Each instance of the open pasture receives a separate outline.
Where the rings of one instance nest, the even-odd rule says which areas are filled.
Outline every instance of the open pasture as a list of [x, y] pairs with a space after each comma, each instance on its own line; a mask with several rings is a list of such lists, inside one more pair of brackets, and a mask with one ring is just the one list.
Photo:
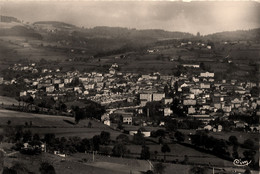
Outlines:
[[[13, 111], [0, 109], [0, 126], [2, 127], [6, 126], [9, 119], [11, 122], [10, 126], [18, 126], [16, 125], [25, 126], [26, 121], [29, 125], [31, 121], [33, 126], [24, 128], [29, 129], [34, 133], [38, 133], [39, 135], [43, 135], [47, 133], [54, 133], [58, 137], [68, 137], [77, 136], [83, 138], [91, 138], [95, 135], [100, 135], [101, 131], [105, 131], [110, 132], [112, 139], [115, 139], [120, 133], [99, 122], [95, 120], [88, 120], [88, 119], [80, 121], [77, 125], [76, 123], [75, 125], [74, 118], [70, 117], [62, 116], [47, 115], [39, 114], [35, 114]], [[89, 122], [93, 123], [92, 124], [92, 128], [87, 127]], [[2, 131], [0, 127], [0, 133]]]

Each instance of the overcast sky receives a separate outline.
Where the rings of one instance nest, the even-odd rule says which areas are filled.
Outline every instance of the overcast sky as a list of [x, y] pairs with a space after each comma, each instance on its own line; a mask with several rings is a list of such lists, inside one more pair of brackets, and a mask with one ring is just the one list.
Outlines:
[[248, 29], [260, 27], [260, 2], [189, 2], [151, 1], [139, 2], [141, 1], [111, 1], [113, 2], [97, 1], [93, 2], [89, 1], [65, 2], [58, 1], [54, 2], [46, 1], [36, 2], [2, 1], [0, 3], [1, 9], [0, 10], [1, 15], [7, 15], [17, 17], [18, 19], [30, 22], [43, 21], [60, 21], [70, 23], [79, 26], [89, 27], [100, 26], [116, 26], [141, 29], [162, 29], [172, 31], [181, 31], [185, 32], [206, 34], [223, 31], [228, 31], [242, 29]]

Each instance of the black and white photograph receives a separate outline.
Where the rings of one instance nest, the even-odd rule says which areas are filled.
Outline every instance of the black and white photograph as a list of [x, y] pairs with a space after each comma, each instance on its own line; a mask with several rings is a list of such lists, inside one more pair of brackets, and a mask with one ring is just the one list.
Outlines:
[[225, 0], [219, 1], [187, 0], [55, 0], [0, 0], [0, 174], [259, 174], [260, 82], [260, 0]]

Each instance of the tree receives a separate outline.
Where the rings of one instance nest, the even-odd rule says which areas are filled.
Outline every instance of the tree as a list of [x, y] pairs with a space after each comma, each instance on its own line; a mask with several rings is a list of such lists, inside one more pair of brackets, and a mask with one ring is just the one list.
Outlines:
[[166, 160], [166, 153], [171, 151], [170, 146], [169, 148], [168, 144], [163, 144], [161, 148], [161, 152], [164, 153], [164, 163]]
[[91, 143], [92, 142], [91, 146], [92, 144], [92, 150], [97, 151], [99, 150], [100, 142], [100, 136], [99, 135], [95, 135], [92, 139]]
[[233, 145], [238, 145], [238, 140], [236, 136], [230, 136], [229, 138], [229, 142]]
[[155, 150], [154, 153], [154, 157], [156, 161], [157, 159], [158, 151]]
[[59, 108], [57, 108], [61, 111], [66, 112], [67, 108], [67, 105], [62, 102], [59, 102]]
[[259, 87], [252, 87], [250, 91], [250, 93], [252, 96], [253, 97], [258, 97], [260, 92]]
[[99, 104], [95, 102], [91, 101], [87, 101], [83, 103], [87, 105], [86, 106], [85, 108], [80, 108], [77, 106], [72, 108], [74, 113], [75, 121], [77, 123], [81, 120], [88, 118], [94, 118], [100, 120], [102, 115], [105, 113], [105, 108]]
[[250, 169], [246, 169], [244, 172], [244, 174], [251, 174], [251, 173]]
[[248, 162], [251, 161], [251, 164], [250, 162], [249, 166], [253, 166], [255, 163], [255, 159], [256, 151], [252, 150], [246, 150], [243, 152], [244, 158], [244, 159], [248, 161]]
[[[76, 77], [72, 80], [71, 85], [74, 86], [79, 86], [80, 84], [79, 78], [77, 77]], [[73, 66], [72, 68], [74, 68]]]
[[17, 173], [14, 169], [6, 167], [4, 167], [2, 174], [17, 174]]
[[167, 120], [165, 127], [166, 127], [166, 130], [171, 132], [172, 131], [176, 131], [176, 130], [178, 127], [178, 121], [176, 120]]
[[2, 143], [2, 142], [4, 138], [4, 137], [1, 133], [0, 136], [0, 143]]
[[165, 169], [167, 167], [162, 163], [158, 163], [154, 165], [154, 169], [153, 169], [155, 174], [161, 174], [165, 173]]
[[139, 131], [135, 134], [134, 135], [133, 140], [134, 144], [141, 145], [143, 145], [145, 143], [145, 139], [143, 134], [142, 134], [140, 130], [137, 130]]
[[162, 137], [164, 138], [166, 133], [165, 130], [161, 129], [158, 129], [155, 133], [155, 137], [159, 137], [157, 136]]
[[183, 164], [187, 164], [189, 160], [189, 158], [186, 154], [184, 157]]
[[233, 149], [232, 157], [235, 159], [238, 159], [239, 158], [239, 154], [238, 154], [237, 150]]
[[44, 135], [44, 140], [48, 146], [49, 145], [52, 146], [55, 142], [55, 134], [51, 133], [48, 133]]
[[248, 139], [244, 141], [243, 146], [248, 149], [254, 149], [254, 142], [250, 139]]
[[201, 62], [200, 64], [200, 68], [205, 71], [206, 70], [206, 66], [205, 66], [204, 62]]
[[159, 137], [158, 142], [159, 144], [163, 144], [164, 143], [163, 138], [164, 137]]
[[[217, 154], [228, 155], [229, 155], [228, 148], [226, 142], [223, 140], [216, 140], [213, 148], [213, 152]], [[205, 141], [204, 143], [206, 143]]]
[[79, 152], [84, 152], [90, 149], [90, 141], [86, 138], [82, 139], [82, 140], [79, 145], [77, 149]]
[[28, 142], [32, 140], [32, 132], [30, 130], [26, 130], [25, 132], [24, 130], [23, 137], [23, 142]]
[[[150, 170], [145, 171], [147, 172], [140, 172], [143, 174], [154, 174], [154, 172]], [[131, 174], [131, 173], [130, 172], [130, 174]]]
[[25, 173], [23, 174], [27, 173], [31, 173], [24, 165], [24, 164], [17, 162], [10, 168], [13, 170], [17, 173], [20, 174], [21, 173]]
[[165, 96], [168, 96], [169, 92], [169, 90], [168, 85], [165, 85], [164, 90]]
[[16, 126], [15, 129], [15, 139], [14, 140], [16, 141], [20, 141], [23, 136], [23, 128], [20, 126]]
[[154, 101], [152, 102], [147, 102], [146, 106], [144, 107], [144, 111], [147, 112], [149, 112], [149, 117], [153, 119], [154, 120], [161, 120], [159, 119], [163, 118], [163, 112], [160, 110], [164, 107], [163, 106], [162, 102]]
[[118, 121], [117, 128], [121, 130], [124, 128], [121, 121], [119, 123]]
[[[180, 107], [180, 100], [178, 98], [174, 98], [172, 103], [170, 107], [173, 112], [179, 117], [183, 117], [186, 116], [183, 109], [181, 108]], [[177, 89], [178, 91], [178, 87], [176, 87]], [[177, 120], [173, 120], [171, 121], [175, 121]]]
[[139, 158], [146, 160], [150, 159], [150, 154], [149, 147], [144, 145], [142, 147], [141, 153], [141, 157]]
[[185, 135], [182, 133], [178, 131], [175, 132], [175, 139], [176, 137], [177, 141], [182, 142], [185, 140]]
[[87, 127], [89, 128], [92, 128], [92, 124], [89, 120], [88, 125]]
[[130, 143], [129, 142], [129, 137], [128, 136], [124, 134], [121, 134], [116, 137], [117, 142], [124, 144]]
[[205, 174], [206, 173], [206, 169], [202, 167], [198, 166], [195, 166], [191, 168], [189, 172], [191, 174]]
[[101, 145], [108, 145], [110, 141], [110, 133], [108, 132], [102, 131], [100, 135], [100, 141]]
[[4, 136], [8, 138], [8, 141], [13, 141], [15, 138], [15, 134], [16, 132], [14, 128], [10, 126], [8, 126], [4, 128]]
[[11, 123], [10, 119], [9, 121], [8, 119], [7, 124], [10, 125]]
[[77, 125], [81, 119], [82, 121], [82, 119], [86, 118], [86, 115], [83, 109], [78, 107], [77, 105], [74, 110], [75, 116], [75, 121]]
[[42, 162], [40, 166], [39, 170], [41, 174], [56, 174], [55, 169], [53, 166], [54, 165], [52, 165], [47, 162]]
[[2, 151], [0, 151], [0, 170], [1, 172], [4, 166], [4, 152]]
[[117, 145], [116, 143], [112, 150], [113, 155], [115, 156], [122, 157], [127, 153], [127, 149], [125, 145], [121, 143], [117, 143]]

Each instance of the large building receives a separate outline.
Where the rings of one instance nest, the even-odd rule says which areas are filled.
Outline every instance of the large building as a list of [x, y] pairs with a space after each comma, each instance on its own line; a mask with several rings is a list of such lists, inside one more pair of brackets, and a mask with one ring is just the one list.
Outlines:
[[154, 93], [153, 96], [153, 101], [160, 101], [165, 98], [165, 93]]
[[200, 72], [200, 77], [214, 77], [214, 73], [206, 72], [202, 72], [201, 74]]

